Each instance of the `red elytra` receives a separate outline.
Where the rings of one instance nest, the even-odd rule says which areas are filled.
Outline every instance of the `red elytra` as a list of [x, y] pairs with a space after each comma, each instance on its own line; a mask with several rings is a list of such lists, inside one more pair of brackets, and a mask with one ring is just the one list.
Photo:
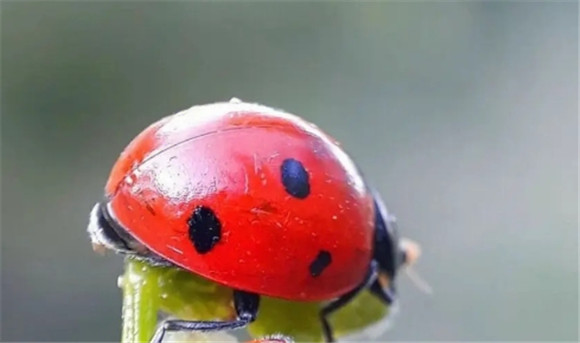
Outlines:
[[[292, 300], [313, 301], [331, 299], [342, 295], [361, 285], [372, 257], [374, 228], [373, 199], [354, 163], [333, 139], [312, 124], [296, 116], [264, 106], [237, 102], [197, 106], [165, 118], [147, 128], [130, 143], [114, 166], [106, 186], [110, 209], [117, 222], [136, 239], [156, 254], [187, 270], [235, 289]], [[221, 226], [220, 235], [210, 248], [200, 252], [190, 234], [190, 224], [195, 208], [211, 209]], [[299, 163], [307, 173], [307, 192], [303, 188], [293, 195], [286, 187], [301, 187], [300, 170], [293, 167], [288, 171], [291, 185], [283, 183], [283, 164], [290, 159]]]

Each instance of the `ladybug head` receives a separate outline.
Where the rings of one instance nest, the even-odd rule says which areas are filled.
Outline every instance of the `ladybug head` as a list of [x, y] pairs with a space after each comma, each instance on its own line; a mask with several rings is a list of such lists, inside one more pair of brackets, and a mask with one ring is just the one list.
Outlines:
[[144, 260], [153, 265], [164, 266], [169, 266], [173, 264], [154, 254], [145, 246], [139, 242], [116, 221], [110, 210], [107, 202], [100, 202], [95, 204], [91, 212], [87, 230], [89, 234], [94, 250], [99, 253], [103, 253], [109, 249], [117, 253], [129, 255], [140, 260]]
[[381, 275], [387, 278], [391, 286], [400, 267], [404, 265], [408, 265], [413, 264], [420, 254], [419, 246], [413, 242], [399, 237], [397, 228], [396, 219], [393, 215], [389, 213], [380, 196], [374, 191], [375, 232], [374, 235], [374, 247], [373, 258], [378, 263]]

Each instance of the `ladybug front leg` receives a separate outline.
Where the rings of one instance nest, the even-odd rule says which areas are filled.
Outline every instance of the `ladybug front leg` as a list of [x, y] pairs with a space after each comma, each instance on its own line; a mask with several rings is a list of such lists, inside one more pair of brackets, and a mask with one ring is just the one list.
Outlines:
[[370, 265], [369, 270], [365, 278], [361, 284], [351, 291], [343, 295], [337, 299], [329, 303], [322, 308], [320, 315], [326, 342], [335, 342], [333, 333], [328, 318], [329, 315], [345, 306], [362, 291], [368, 288], [376, 282], [378, 277], [378, 264], [373, 260]]
[[380, 299], [386, 306], [391, 306], [395, 300], [396, 296], [396, 292], [393, 287], [385, 288], [381, 284], [379, 279], [376, 279], [371, 285], [369, 289], [371, 293]]
[[234, 305], [237, 315], [237, 319], [229, 321], [197, 321], [175, 320], [167, 320], [163, 321], [150, 342], [154, 343], [161, 343], [166, 332], [171, 331], [215, 331], [236, 329], [244, 327], [255, 320], [258, 311], [260, 298], [257, 294], [234, 290]]

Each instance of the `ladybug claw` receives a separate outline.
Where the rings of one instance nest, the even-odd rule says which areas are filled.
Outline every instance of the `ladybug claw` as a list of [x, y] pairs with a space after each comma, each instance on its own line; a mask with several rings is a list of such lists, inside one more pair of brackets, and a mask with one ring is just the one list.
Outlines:
[[166, 322], [163, 322], [161, 326], [158, 328], [150, 342], [151, 343], [160, 343], [162, 342], [165, 335], [167, 328]]

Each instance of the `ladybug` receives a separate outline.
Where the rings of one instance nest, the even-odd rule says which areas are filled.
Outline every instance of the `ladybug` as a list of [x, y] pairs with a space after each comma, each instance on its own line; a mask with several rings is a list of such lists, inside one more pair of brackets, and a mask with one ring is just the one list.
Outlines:
[[273, 108], [234, 100], [227, 102], [196, 106], [162, 119], [145, 129], [128, 145], [114, 165], [106, 184], [104, 200], [96, 204], [91, 213], [88, 231], [95, 248], [106, 248], [157, 264], [177, 266], [233, 289], [233, 300], [237, 318], [230, 321], [200, 321], [164, 320], [151, 341], [161, 342], [166, 331], [236, 329], [247, 325], [256, 319], [261, 295], [296, 301], [324, 301], [320, 316], [326, 342], [335, 341], [327, 317], [346, 304], [363, 290], [368, 289], [386, 305], [391, 305], [396, 297], [394, 281], [398, 268], [416, 258], [416, 248], [399, 241], [394, 217], [388, 212], [378, 194], [367, 185], [356, 166], [335, 140], [314, 125], [294, 115]]

